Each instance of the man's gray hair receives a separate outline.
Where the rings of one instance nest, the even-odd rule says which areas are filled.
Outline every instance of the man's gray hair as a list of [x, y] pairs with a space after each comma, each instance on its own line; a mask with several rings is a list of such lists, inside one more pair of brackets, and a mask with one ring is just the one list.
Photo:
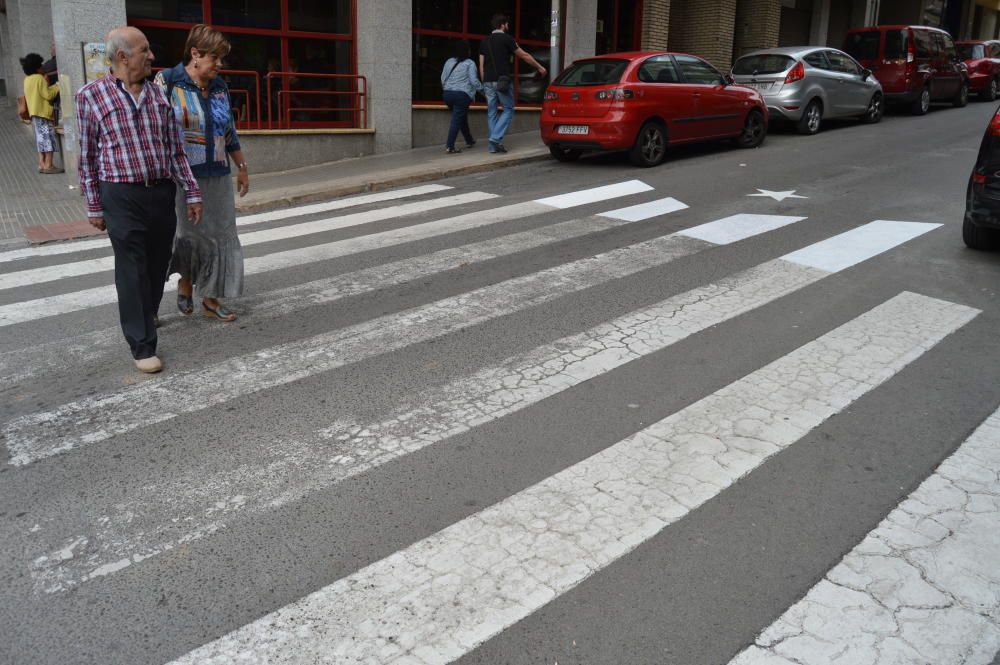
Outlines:
[[130, 56], [132, 51], [125, 32], [121, 30], [115, 30], [108, 35], [106, 45], [106, 56], [113, 64], [119, 51], [123, 52], [126, 56]]

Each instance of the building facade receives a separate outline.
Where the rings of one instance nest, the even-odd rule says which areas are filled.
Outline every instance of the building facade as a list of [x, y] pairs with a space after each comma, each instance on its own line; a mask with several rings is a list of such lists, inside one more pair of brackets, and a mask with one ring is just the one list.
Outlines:
[[[590, 55], [640, 49], [666, 49], [697, 54], [724, 70], [744, 52], [780, 45], [840, 45], [849, 27], [894, 23], [927, 24], [946, 28], [958, 38], [995, 38], [1000, 30], [999, 0], [0, 0], [0, 94], [16, 96], [23, 79], [17, 59], [32, 50], [46, 56], [53, 47], [58, 57], [60, 82], [64, 90], [64, 145], [70, 151], [75, 142], [72, 95], [94, 72], [94, 53], [110, 27], [128, 23], [142, 29], [151, 42], [158, 67], [170, 67], [180, 59], [187, 30], [203, 21], [226, 33], [233, 45], [226, 71], [247, 153], [257, 155], [257, 170], [277, 170], [353, 156], [394, 151], [442, 142], [450, 116], [440, 101], [440, 69], [459, 39], [469, 41], [475, 58], [493, 13], [509, 14], [517, 42], [548, 68]], [[520, 108], [513, 131], [534, 129], [546, 83], [532, 69], [515, 63], [515, 94]], [[471, 114], [474, 132], [485, 132], [485, 114], [480, 103]]]

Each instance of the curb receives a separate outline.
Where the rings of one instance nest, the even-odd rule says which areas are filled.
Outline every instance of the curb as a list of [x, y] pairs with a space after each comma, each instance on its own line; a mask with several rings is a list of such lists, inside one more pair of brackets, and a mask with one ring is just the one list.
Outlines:
[[528, 155], [489, 162], [443, 168], [416, 174], [410, 174], [371, 180], [367, 182], [352, 185], [336, 186], [336, 181], [331, 181], [331, 186], [304, 193], [243, 205], [237, 205], [237, 214], [244, 214], [296, 206], [342, 196], [379, 191], [406, 185], [442, 178], [485, 172], [549, 159], [551, 155], [547, 152]]

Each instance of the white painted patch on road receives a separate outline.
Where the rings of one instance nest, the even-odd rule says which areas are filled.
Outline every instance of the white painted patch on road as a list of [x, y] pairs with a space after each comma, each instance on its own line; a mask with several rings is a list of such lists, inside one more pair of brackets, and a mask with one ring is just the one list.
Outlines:
[[[472, 192], [458, 195], [404, 204], [332, 218], [297, 223], [240, 235], [241, 245], [245, 247], [268, 242], [283, 240], [408, 216], [429, 212], [445, 208], [497, 198], [497, 195], [480, 192]], [[114, 255], [98, 258], [20, 271], [0, 274], [0, 290], [33, 285], [78, 276], [114, 270]]]
[[900, 244], [941, 226], [936, 224], [895, 221], [877, 220], [813, 246], [789, 254], [783, 257], [787, 261], [832, 272], [843, 270]]
[[111, 394], [79, 400], [53, 410], [12, 419], [2, 429], [14, 465], [24, 465], [52, 455], [211, 406], [242, 396], [285, 384], [384, 353], [547, 302], [614, 279], [623, 278], [714, 246], [676, 233], [512, 279], [423, 306], [289, 344], [277, 346], [188, 373], [176, 373]]
[[696, 238], [719, 245], [729, 244], [806, 219], [805, 217], [774, 215], [744, 214], [738, 214], [707, 224], [678, 232], [686, 236]]
[[635, 222], [656, 217], [689, 208], [685, 204], [672, 197], [661, 199], [604, 213], [600, 216]]
[[283, 220], [305, 215], [314, 214], [378, 203], [445, 191], [453, 188], [449, 186], [436, 184], [430, 184], [413, 187], [335, 199], [335, 200], [239, 216], [236, 220], [238, 226], [244, 226], [268, 222]]
[[315, 662], [334, 656], [339, 662], [449, 664], [616, 561], [802, 438], [824, 421], [887, 380], [977, 314], [978, 310], [908, 293], [895, 298], [763, 368], [593, 456], [423, 540], [175, 660], [174, 665], [233, 662], [285, 664]]
[[836, 663], [859, 665], [951, 663], [989, 665], [1000, 650], [1000, 429], [1000, 410], [992, 414], [952, 455], [813, 588], [760, 635], [752, 645], [733, 660], [730, 665], [782, 665]]
[[651, 186], [639, 180], [631, 180], [625, 182], [539, 199], [535, 202], [561, 209], [574, 207], [598, 202], [653, 190]]

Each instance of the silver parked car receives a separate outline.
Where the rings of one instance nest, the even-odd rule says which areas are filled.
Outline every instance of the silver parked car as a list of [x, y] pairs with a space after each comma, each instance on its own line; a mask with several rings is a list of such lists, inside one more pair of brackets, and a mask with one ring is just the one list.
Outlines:
[[881, 85], [871, 72], [860, 65], [849, 55], [839, 50], [827, 47], [783, 47], [752, 52], [739, 58], [733, 65], [732, 74], [737, 84], [755, 88], [761, 93], [768, 106], [771, 120], [782, 119], [794, 122], [801, 134], [814, 134], [819, 131], [823, 118], [858, 117], [864, 122], [875, 123], [881, 119], [883, 111], [883, 94]]

